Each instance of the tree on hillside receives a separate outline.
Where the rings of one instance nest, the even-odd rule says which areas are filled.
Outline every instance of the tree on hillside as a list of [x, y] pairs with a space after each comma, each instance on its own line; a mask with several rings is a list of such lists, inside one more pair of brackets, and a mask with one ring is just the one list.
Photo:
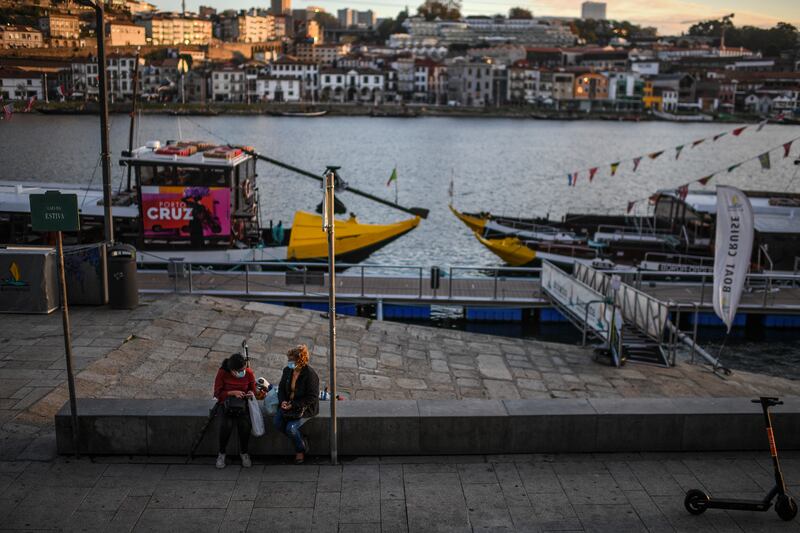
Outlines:
[[406, 31], [402, 23], [407, 19], [409, 15], [407, 10], [403, 10], [394, 18], [390, 18], [382, 21], [376, 29], [379, 42], [384, 42], [388, 39], [390, 35], [397, 33], [405, 33]]
[[734, 27], [731, 16], [727, 16], [720, 19], [712, 19], [699, 22], [694, 24], [688, 29], [688, 35], [699, 36], [714, 37], [721, 38], [724, 29], [725, 32]]
[[417, 8], [417, 15], [425, 18], [425, 20], [432, 21], [438, 18], [442, 20], [457, 20], [461, 18], [461, 14], [460, 10], [461, 6], [460, 0], [448, 0], [444, 2], [436, 0], [428, 0]]
[[508, 19], [532, 19], [533, 15], [531, 11], [527, 9], [520, 7], [513, 7], [509, 10]]
[[317, 22], [324, 28], [328, 29], [332, 29], [339, 28], [339, 23], [337, 18], [331, 14], [326, 12], [316, 12], [312, 18]]
[[575, 19], [571, 25], [572, 32], [587, 43], [605, 46], [613, 39], [617, 37], [627, 39], [633, 36], [656, 36], [656, 29], [651, 27], [642, 27], [626, 21], [583, 19]]
[[766, 56], [777, 56], [783, 51], [797, 49], [800, 37], [797, 27], [781, 21], [771, 28], [760, 28], [753, 26], [735, 27], [728, 17], [721, 20], [710, 20], [697, 23], [690, 27], [688, 31], [689, 35], [712, 37], [721, 39], [723, 27], [725, 31], [725, 45], [729, 47], [743, 47], [755, 52], [760, 52]]

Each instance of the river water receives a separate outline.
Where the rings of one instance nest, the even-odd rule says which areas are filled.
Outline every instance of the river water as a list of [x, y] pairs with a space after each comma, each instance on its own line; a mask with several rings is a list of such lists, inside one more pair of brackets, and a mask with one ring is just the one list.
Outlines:
[[[739, 136], [727, 135], [714, 142], [709, 137], [738, 127], [730, 124], [681, 124], [654, 122], [561, 121], [473, 118], [421, 118], [405, 119], [354, 117], [292, 118], [261, 116], [174, 117], [168, 116], [144, 116], [137, 126], [138, 145], [154, 139], [197, 139], [251, 145], [265, 155], [320, 174], [328, 164], [341, 166], [340, 175], [353, 186], [393, 201], [396, 189], [385, 186], [393, 168], [397, 168], [398, 198], [402, 205], [429, 208], [431, 214], [417, 229], [372, 255], [369, 262], [385, 265], [502, 265], [501, 261], [482, 247], [448, 209], [450, 180], [454, 180], [454, 203], [458, 209], [531, 216], [590, 210], [623, 213], [628, 201], [641, 199], [662, 188], [672, 188], [721, 170], [708, 188], [719, 182], [747, 189], [800, 191], [800, 165], [793, 164], [800, 154], [800, 141], [792, 148], [792, 157], [783, 158], [782, 144], [800, 135], [799, 126], [766, 125], [759, 133], [753, 124]], [[100, 186], [98, 118], [91, 116], [55, 116], [15, 114], [11, 121], [0, 121], [0, 180], [66, 182]], [[296, 209], [313, 210], [323, 194], [316, 182], [262, 162], [258, 166], [262, 221], [290, 221]], [[732, 349], [738, 366], [751, 367], [747, 355], [753, 342], [775, 354], [761, 370], [800, 377], [800, 351], [792, 337], [764, 344], [762, 339], [742, 338]], [[408, 215], [346, 193], [339, 196], [362, 221], [377, 223], [404, 219]], [[112, 172], [117, 187], [124, 176], [117, 157], [127, 145], [129, 121], [126, 115], [111, 115]], [[771, 149], [771, 170], [762, 170], [758, 161], [750, 161], [729, 174], [726, 167]], [[635, 173], [631, 158], [666, 149], [657, 160], [644, 157]], [[579, 170], [577, 186], [569, 188], [566, 175]], [[610, 176], [609, 163], [624, 160], [615, 176]], [[587, 168], [600, 167], [590, 185]], [[675, 146], [685, 146], [677, 160]], [[708, 140], [692, 148], [693, 141], [703, 138]]]

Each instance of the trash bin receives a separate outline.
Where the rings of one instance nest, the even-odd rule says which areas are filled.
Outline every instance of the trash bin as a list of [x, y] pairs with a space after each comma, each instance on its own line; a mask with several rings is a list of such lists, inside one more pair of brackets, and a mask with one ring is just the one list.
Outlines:
[[135, 309], [138, 305], [138, 285], [136, 275], [136, 250], [132, 245], [118, 244], [110, 249], [108, 265], [109, 305], [115, 309]]

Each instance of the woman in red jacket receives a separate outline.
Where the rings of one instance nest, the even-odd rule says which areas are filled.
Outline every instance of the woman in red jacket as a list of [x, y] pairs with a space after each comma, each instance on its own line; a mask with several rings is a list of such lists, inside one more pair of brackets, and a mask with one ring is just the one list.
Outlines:
[[[219, 453], [215, 466], [220, 469], [224, 468], [226, 464], [226, 446], [235, 425], [238, 433], [242, 466], [249, 469], [252, 465], [248, 452], [251, 424], [246, 400], [254, 395], [256, 378], [252, 370], [246, 364], [244, 357], [237, 353], [224, 360], [216, 375], [214, 385], [214, 395], [222, 412], [219, 440]], [[229, 398], [236, 399], [241, 405], [241, 409], [225, 401]]]

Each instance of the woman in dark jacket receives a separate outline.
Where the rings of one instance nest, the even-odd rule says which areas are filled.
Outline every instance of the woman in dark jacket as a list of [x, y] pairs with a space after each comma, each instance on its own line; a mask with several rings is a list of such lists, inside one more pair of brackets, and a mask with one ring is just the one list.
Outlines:
[[317, 415], [319, 411], [319, 379], [315, 371], [308, 364], [309, 356], [307, 347], [302, 344], [288, 351], [287, 356], [287, 366], [283, 371], [278, 390], [279, 408], [274, 418], [274, 426], [291, 440], [295, 448], [295, 464], [302, 464], [308, 451], [308, 442], [300, 431], [300, 427], [310, 418]]

